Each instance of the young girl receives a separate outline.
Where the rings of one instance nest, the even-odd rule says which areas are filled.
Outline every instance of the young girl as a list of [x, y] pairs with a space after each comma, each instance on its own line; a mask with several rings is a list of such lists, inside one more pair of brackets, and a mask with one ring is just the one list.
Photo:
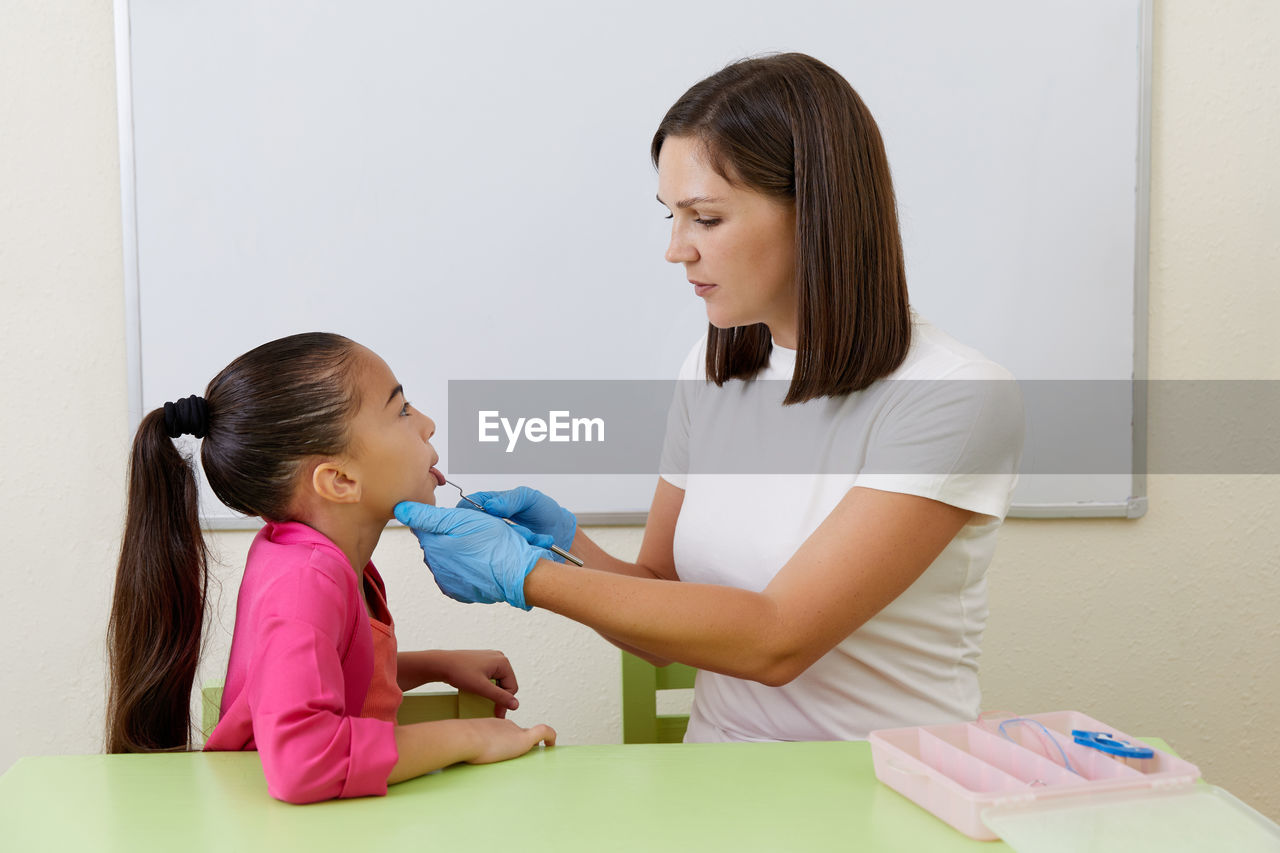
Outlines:
[[[204, 747], [209, 750], [258, 750], [271, 796], [293, 803], [385, 793], [388, 785], [458, 762], [487, 763], [519, 756], [541, 742], [553, 745], [556, 733], [544, 724], [525, 729], [503, 718], [515, 706], [516, 681], [505, 656], [498, 652], [398, 652], [383, 585], [370, 557], [396, 502], [407, 499], [434, 503], [434, 489], [443, 482], [431, 443], [435, 423], [410, 405], [389, 367], [373, 352], [339, 335], [309, 332], [264, 344], [238, 358], [212, 380], [203, 398], [193, 396], [148, 413], [139, 427], [132, 451], [127, 517], [108, 632], [111, 678], [106, 747], [112, 753], [189, 749], [189, 705], [206, 605], [208, 556], [199, 525], [195, 471], [171, 440], [186, 433], [202, 439], [201, 459], [212, 490], [227, 506], [267, 522], [250, 548], [241, 588], [219, 723]], [[395, 725], [403, 690], [431, 681], [444, 681], [495, 700], [496, 717]]]

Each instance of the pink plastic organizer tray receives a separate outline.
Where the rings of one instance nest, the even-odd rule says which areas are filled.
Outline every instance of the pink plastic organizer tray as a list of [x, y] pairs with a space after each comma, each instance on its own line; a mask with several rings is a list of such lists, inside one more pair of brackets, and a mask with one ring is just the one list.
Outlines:
[[[1122, 758], [1074, 743], [1072, 729], [1108, 732], [1118, 738], [1137, 742], [1134, 738], [1077, 711], [1059, 711], [1032, 715], [985, 717], [976, 722], [880, 730], [869, 733], [876, 778], [972, 838], [994, 841], [998, 836], [983, 823], [982, 811], [990, 807], [1033, 803], [1051, 798], [1120, 791], [1150, 789], [1187, 784], [1200, 777], [1197, 766], [1157, 749], [1151, 759]], [[1008, 737], [999, 733], [1003, 722]], [[1072, 768], [1064, 767], [1063, 754]]]

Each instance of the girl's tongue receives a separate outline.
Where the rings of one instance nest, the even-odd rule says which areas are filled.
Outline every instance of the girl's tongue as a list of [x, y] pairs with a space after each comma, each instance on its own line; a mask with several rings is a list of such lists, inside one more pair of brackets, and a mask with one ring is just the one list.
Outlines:
[[445, 479], [443, 474], [433, 466], [429, 470], [432, 475], [436, 480], [438, 486], [445, 486]]

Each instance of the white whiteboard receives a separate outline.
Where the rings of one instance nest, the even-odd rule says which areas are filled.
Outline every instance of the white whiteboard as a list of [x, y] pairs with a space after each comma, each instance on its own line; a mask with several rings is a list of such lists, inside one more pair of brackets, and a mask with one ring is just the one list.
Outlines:
[[[339, 331], [373, 348], [393, 367], [414, 402], [441, 425], [435, 443], [448, 470], [447, 384], [450, 379], [670, 379], [706, 321], [679, 268], [662, 261], [668, 231], [647, 150], [653, 131], [670, 104], [693, 83], [737, 57], [797, 49], [831, 64], [854, 85], [880, 123], [896, 182], [913, 306], [933, 322], [1026, 379], [1130, 379], [1144, 372], [1150, 0], [919, 2], [566, 2], [470, 4], [391, 0], [354, 3], [116, 0], [133, 416], [195, 392], [236, 355], [268, 339], [312, 328]], [[1134, 515], [1142, 512], [1144, 410], [1139, 404], [1101, 427], [1134, 470], [1022, 478], [1014, 515]], [[470, 489], [507, 487], [519, 480], [544, 489], [589, 521], [619, 520], [647, 510], [655, 476], [548, 476], [463, 482]], [[209, 497], [203, 511], [214, 525], [234, 525], [231, 512]]]

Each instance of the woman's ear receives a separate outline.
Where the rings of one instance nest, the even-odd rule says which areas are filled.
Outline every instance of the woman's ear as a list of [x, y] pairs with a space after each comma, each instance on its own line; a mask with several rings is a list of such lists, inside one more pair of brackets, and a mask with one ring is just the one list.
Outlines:
[[358, 503], [363, 492], [360, 483], [344, 464], [337, 460], [325, 460], [315, 465], [310, 478], [312, 489], [317, 496], [326, 501], [342, 504]]

